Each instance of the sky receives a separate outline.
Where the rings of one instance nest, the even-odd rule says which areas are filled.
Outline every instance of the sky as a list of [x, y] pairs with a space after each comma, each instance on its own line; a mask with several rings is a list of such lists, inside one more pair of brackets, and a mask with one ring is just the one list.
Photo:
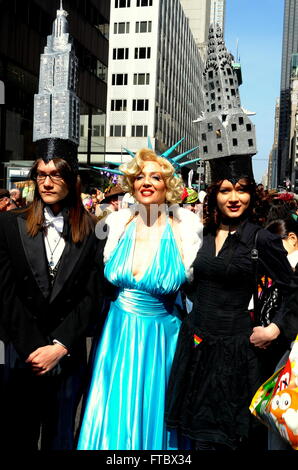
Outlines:
[[235, 57], [237, 49], [237, 39], [241, 66], [243, 83], [239, 88], [241, 104], [245, 109], [255, 112], [257, 116], [249, 116], [256, 127], [256, 133], [258, 153], [253, 158], [253, 166], [256, 182], [260, 182], [267, 169], [269, 154], [273, 144], [275, 104], [280, 92], [281, 58], [283, 25], [284, 0], [226, 0], [225, 39], [227, 48]]

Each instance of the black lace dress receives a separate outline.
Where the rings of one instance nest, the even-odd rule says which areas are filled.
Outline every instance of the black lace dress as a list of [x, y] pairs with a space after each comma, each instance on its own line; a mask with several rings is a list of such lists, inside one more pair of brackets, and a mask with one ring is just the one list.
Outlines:
[[[215, 236], [211, 234], [206, 235], [194, 263], [194, 281], [193, 310], [182, 323], [168, 388], [166, 412], [166, 420], [169, 427], [177, 428], [185, 435], [193, 439], [226, 445], [234, 449], [242, 436], [247, 438], [250, 418], [249, 405], [253, 395], [260, 383], [257, 352], [249, 340], [252, 330], [252, 324], [248, 309], [248, 305], [253, 293], [254, 279], [251, 258], [251, 252], [258, 226], [245, 221], [234, 234], [229, 234], [220, 252], [215, 257]], [[261, 268], [276, 280], [284, 293], [289, 292], [293, 275], [281, 241], [279, 237], [261, 228], [258, 235], [258, 246]], [[282, 329], [283, 315], [283, 308], [273, 320]]]

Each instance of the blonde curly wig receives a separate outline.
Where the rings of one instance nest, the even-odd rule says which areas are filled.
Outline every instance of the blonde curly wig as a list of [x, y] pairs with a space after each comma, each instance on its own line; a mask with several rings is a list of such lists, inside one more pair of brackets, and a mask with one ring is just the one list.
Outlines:
[[139, 150], [133, 160], [120, 166], [119, 168], [125, 175], [120, 177], [119, 182], [124, 191], [128, 192], [133, 195], [134, 193], [134, 184], [136, 176], [140, 174], [142, 171], [145, 161], [156, 161], [161, 167], [161, 172], [167, 189], [166, 192], [166, 203], [171, 204], [179, 203], [182, 201], [183, 183], [182, 179], [174, 174], [175, 170], [171, 163], [165, 158], [158, 156], [152, 149], [144, 148]]

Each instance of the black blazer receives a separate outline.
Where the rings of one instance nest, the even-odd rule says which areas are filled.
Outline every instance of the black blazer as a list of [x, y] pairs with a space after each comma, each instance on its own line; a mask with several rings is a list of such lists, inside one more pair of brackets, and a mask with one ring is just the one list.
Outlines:
[[17, 211], [10, 211], [0, 215], [0, 339], [5, 342], [11, 341], [20, 355], [24, 359], [37, 348], [52, 343], [52, 339], [57, 339], [72, 352], [81, 341], [92, 323], [100, 313], [103, 296], [103, 265], [102, 258], [103, 244], [98, 240], [93, 232], [80, 244], [74, 244], [70, 238], [66, 238], [66, 243], [53, 288], [50, 283], [47, 265], [47, 261], [43, 237], [41, 232], [34, 238], [27, 235], [25, 214]]

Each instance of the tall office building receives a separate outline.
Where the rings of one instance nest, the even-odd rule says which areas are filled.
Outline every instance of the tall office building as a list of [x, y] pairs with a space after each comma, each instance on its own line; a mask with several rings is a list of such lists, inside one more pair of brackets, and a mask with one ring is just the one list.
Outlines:
[[185, 14], [189, 21], [189, 25], [203, 59], [206, 60], [207, 55], [208, 33], [210, 24], [218, 24], [224, 35], [225, 9], [225, 0], [179, 0], [182, 6]]
[[277, 99], [275, 109], [274, 132], [274, 140], [272, 148], [269, 156], [268, 165], [268, 181], [267, 185], [268, 189], [273, 189], [277, 188], [277, 180], [278, 146], [278, 142], [279, 122], [280, 108], [279, 103], [279, 99]]
[[[108, 86], [106, 161], [125, 161], [126, 155], [125, 148], [135, 151], [143, 146], [147, 146], [147, 136], [151, 138], [152, 146], [157, 152], [161, 152], [184, 136], [185, 140], [179, 147], [179, 152], [198, 145], [198, 137], [197, 128], [193, 121], [202, 110], [203, 102], [201, 86], [203, 71], [203, 64], [187, 20], [179, 0], [111, 0], [110, 41]], [[192, 158], [197, 157], [194, 152]]]
[[[297, 66], [292, 70], [291, 79], [291, 104], [290, 127], [290, 146], [289, 144], [290, 150], [289, 152], [290, 156], [290, 169], [289, 178], [287, 182], [289, 187], [291, 183], [291, 188], [296, 194], [298, 191], [298, 68]], [[298, 60], [298, 53], [297, 55], [296, 55]]]
[[289, 177], [291, 169], [290, 158], [290, 135], [291, 95], [291, 73], [294, 59], [293, 54], [298, 53], [298, 0], [285, 0], [284, 13], [283, 38], [282, 57], [281, 83], [280, 96], [280, 108], [279, 131], [278, 156], [278, 184], [284, 184], [285, 179]]
[[202, 55], [205, 56], [207, 50], [208, 34], [210, 24], [211, 6], [211, 0], [179, 0], [183, 8], [185, 15], [188, 19], [190, 28], [194, 37], [196, 43]]
[[211, 0], [210, 17], [210, 24], [216, 25], [217, 24], [219, 25], [222, 31], [223, 36], [224, 36], [225, 16], [225, 6], [226, 0]]

